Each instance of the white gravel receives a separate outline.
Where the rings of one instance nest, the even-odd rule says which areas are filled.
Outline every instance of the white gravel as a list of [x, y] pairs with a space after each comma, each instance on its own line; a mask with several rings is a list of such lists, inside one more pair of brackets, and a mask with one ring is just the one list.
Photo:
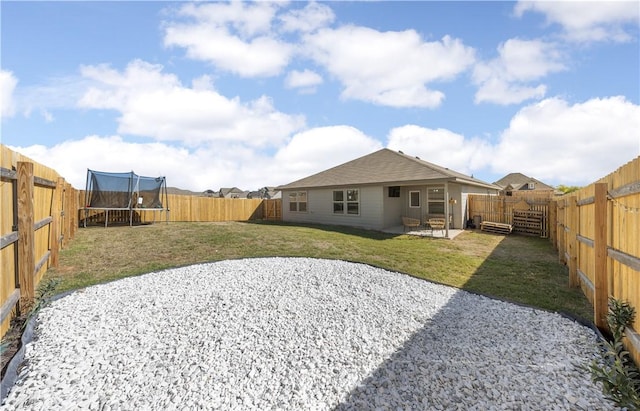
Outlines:
[[559, 315], [502, 302], [365, 265], [346, 262], [300, 258], [269, 258], [225, 261], [173, 269], [87, 288], [51, 303], [39, 313], [34, 340], [26, 346], [26, 364], [0, 410], [158, 410], [162, 409], [395, 410], [573, 410], [614, 409], [579, 366], [588, 364], [597, 354], [597, 338], [594, 331]]

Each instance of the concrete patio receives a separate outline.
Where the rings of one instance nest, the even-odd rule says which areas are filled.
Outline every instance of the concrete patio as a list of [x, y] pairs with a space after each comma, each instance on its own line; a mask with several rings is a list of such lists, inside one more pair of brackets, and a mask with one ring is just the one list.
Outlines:
[[460, 234], [465, 231], [461, 229], [449, 229], [449, 235], [447, 238], [445, 230], [432, 230], [429, 228], [421, 228], [417, 229], [405, 230], [404, 226], [400, 225], [398, 226], [390, 227], [382, 230], [383, 232], [393, 234], [402, 234], [418, 236], [425, 237], [437, 238], [452, 239]]

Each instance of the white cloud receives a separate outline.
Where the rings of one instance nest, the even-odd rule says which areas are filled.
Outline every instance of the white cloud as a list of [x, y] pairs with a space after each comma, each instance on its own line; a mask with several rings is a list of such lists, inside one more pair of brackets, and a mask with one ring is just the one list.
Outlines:
[[476, 138], [466, 138], [462, 135], [458, 134], [446, 129], [431, 129], [415, 125], [407, 125], [390, 130], [387, 147], [393, 150], [402, 151], [406, 154], [416, 156], [426, 161], [469, 175], [475, 171], [485, 167], [490, 160], [491, 146], [486, 142]]
[[640, 107], [621, 96], [590, 100], [572, 105], [559, 98], [550, 98], [521, 109], [512, 119], [508, 129], [504, 130], [498, 142], [492, 145], [487, 139], [469, 138], [445, 129], [430, 129], [414, 125], [393, 128], [388, 135], [388, 148], [417, 156], [424, 160], [467, 174], [481, 174], [489, 172], [495, 175], [503, 176], [512, 172], [520, 172], [553, 185], [587, 185], [610, 173], [622, 165], [640, 155]]
[[130, 63], [122, 73], [105, 66], [89, 66], [82, 69], [83, 75], [95, 81], [99, 85], [88, 90], [79, 103], [83, 108], [112, 109], [120, 112], [118, 132], [153, 138], [159, 140], [181, 141], [191, 145], [224, 141], [231, 141], [252, 146], [274, 146], [286, 140], [290, 135], [304, 126], [304, 117], [286, 114], [276, 110], [268, 97], [264, 96], [249, 102], [242, 102], [238, 97], [229, 99], [215, 91], [208, 76], [195, 79], [193, 88], [183, 87], [175, 75], [162, 73], [162, 66], [154, 65], [139, 60]]
[[230, 2], [232, 3], [190, 4], [181, 7], [179, 14], [196, 20], [185, 23], [170, 22], [165, 25], [164, 43], [166, 47], [181, 47], [186, 49], [187, 56], [194, 59], [208, 62], [218, 68], [245, 77], [260, 77], [277, 75], [288, 65], [294, 50], [293, 46], [273, 36], [269, 31], [277, 7], [272, 3], [260, 2], [248, 4], [241, 2]]
[[292, 10], [280, 17], [282, 24], [283, 31], [290, 31], [311, 32], [323, 27], [330, 25], [335, 19], [335, 15], [332, 9], [325, 5], [314, 2], [310, 2], [302, 9]]
[[504, 131], [496, 148], [491, 167], [497, 173], [521, 172], [539, 179], [570, 185], [586, 185], [606, 175], [640, 154], [640, 107], [619, 96], [599, 99], [593, 99], [572, 105], [560, 98], [550, 98], [522, 109], [512, 118], [509, 128]]
[[167, 176], [167, 185], [200, 192], [209, 189], [217, 190], [222, 186], [236, 186], [247, 189], [258, 188], [269, 184], [268, 174], [264, 174], [263, 164], [253, 160], [260, 157], [250, 149], [228, 145], [215, 148], [203, 148], [191, 150], [162, 143], [134, 143], [125, 141], [119, 136], [102, 137], [98, 136], [89, 136], [79, 140], [71, 140], [49, 147], [40, 145], [25, 147], [10, 147], [36, 161], [54, 169], [76, 188], [85, 189], [87, 169], [110, 172], [122, 172], [135, 171], [138, 175], [153, 176]]
[[381, 148], [380, 143], [352, 127], [344, 126], [333, 126], [308, 130], [298, 134], [285, 143], [273, 154], [268, 154], [251, 147], [242, 146], [231, 142], [189, 150], [183, 147], [177, 147], [164, 143], [137, 143], [125, 141], [121, 136], [88, 136], [79, 140], [69, 140], [50, 147], [39, 145], [10, 148], [23, 154], [38, 162], [54, 169], [76, 188], [81, 189], [85, 187], [87, 169], [110, 172], [127, 172], [133, 170], [139, 175], [152, 176], [167, 176], [167, 185], [195, 191], [233, 186], [249, 190], [266, 186], [284, 184], [369, 153]]
[[50, 123], [54, 121], [55, 119], [53, 115], [50, 111], [46, 110], [42, 110], [42, 115], [46, 123]]
[[321, 76], [315, 72], [308, 69], [304, 69], [306, 70], [300, 71], [294, 70], [289, 73], [285, 79], [285, 87], [290, 88], [297, 88], [304, 92], [315, 92], [315, 86], [323, 83], [323, 80]]
[[[389, 130], [387, 146], [463, 173], [479, 175], [486, 169], [500, 176], [512, 172], [521, 172], [551, 184], [586, 185], [609, 173], [640, 154], [640, 107], [621, 97], [609, 97], [571, 105], [560, 98], [551, 98], [522, 109], [514, 117], [495, 145], [476, 137], [469, 137], [444, 129], [431, 129], [415, 125], [407, 125]], [[129, 142], [118, 136], [105, 137], [89, 136], [80, 140], [71, 140], [48, 147], [39, 145], [12, 148], [56, 170], [77, 188], [84, 188], [87, 168], [114, 172], [134, 170], [139, 174], [152, 176], [165, 175], [169, 185], [196, 191], [232, 186], [248, 189], [256, 189], [263, 186], [285, 184], [370, 153], [383, 147], [381, 142], [347, 125], [315, 128], [298, 133], [271, 152], [232, 141], [223, 141], [215, 145], [205, 145], [190, 149], [173, 146], [163, 142], [149, 143]]]
[[516, 104], [529, 99], [538, 99], [544, 97], [546, 90], [546, 86], [542, 84], [534, 85], [529, 85], [530, 82], [538, 80], [550, 73], [564, 70], [566, 66], [561, 62], [562, 57], [555, 45], [538, 40], [531, 40], [509, 39], [498, 47], [499, 57], [488, 62], [476, 64], [473, 74], [473, 81], [480, 87], [475, 95], [475, 103], [487, 102], [501, 104]]
[[445, 97], [443, 92], [426, 87], [428, 83], [450, 80], [467, 69], [474, 60], [474, 50], [466, 46], [459, 40], [445, 36], [441, 41], [424, 42], [415, 30], [408, 30], [401, 32], [380, 32], [366, 27], [347, 26], [336, 29], [323, 29], [315, 34], [305, 36], [304, 48], [311, 58], [322, 65], [344, 85], [343, 98], [360, 100], [391, 107], [426, 107], [431, 108], [439, 106]]
[[382, 148], [381, 142], [366, 135], [356, 128], [349, 126], [326, 126], [312, 129], [296, 134], [287, 145], [281, 148], [274, 157], [274, 162], [280, 169], [279, 180], [283, 180], [285, 184], [354, 159]]
[[632, 38], [625, 30], [625, 24], [639, 25], [640, 17], [638, 2], [634, 1], [519, 1], [514, 10], [516, 16], [521, 17], [524, 13], [529, 11], [541, 13], [545, 15], [548, 23], [556, 23], [562, 26], [566, 37], [570, 40], [581, 42], [602, 41], [609, 40], [619, 42], [628, 41]]
[[0, 118], [9, 117], [13, 116], [15, 112], [14, 99], [13, 94], [18, 81], [11, 71], [0, 70], [0, 105], [1, 109], [0, 114]]
[[[41, 114], [43, 119], [46, 123], [53, 121], [54, 116], [51, 109], [73, 109], [77, 108], [76, 103], [90, 85], [90, 81], [77, 75], [69, 75], [67, 76], [55, 76], [47, 78], [45, 82], [39, 83], [21, 84], [13, 89], [10, 103], [12, 112], [28, 117], [35, 113]], [[3, 98], [3, 110], [8, 108], [4, 106], [4, 95]]]
[[243, 37], [250, 37], [270, 31], [271, 23], [279, 6], [275, 3], [271, 2], [259, 2], [249, 3], [238, 1], [230, 2], [196, 4], [192, 3], [184, 5], [178, 10], [178, 15], [192, 18], [201, 23], [220, 27], [225, 26], [229, 26], [239, 33]]

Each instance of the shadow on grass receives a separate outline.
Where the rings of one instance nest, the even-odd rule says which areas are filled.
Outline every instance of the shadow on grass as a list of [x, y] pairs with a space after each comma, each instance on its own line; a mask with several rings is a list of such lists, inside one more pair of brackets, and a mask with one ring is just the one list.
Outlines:
[[[510, 302], [558, 312], [589, 324], [593, 316], [593, 308], [580, 289], [569, 287], [568, 268], [558, 261], [557, 254], [548, 239], [518, 235], [502, 236], [503, 238], [496, 247], [461, 288], [465, 290]], [[494, 234], [483, 234], [489, 236]]]
[[[502, 409], [520, 409], [536, 404], [543, 409], [570, 404], [571, 389], [579, 390], [580, 386], [563, 386], [562, 381], [569, 375], [583, 374], [577, 367], [585, 361], [578, 353], [588, 352], [590, 345], [572, 333], [564, 343], [555, 340], [556, 322], [576, 320], [576, 330], [589, 325], [590, 305], [580, 290], [568, 288], [568, 271], [559, 262], [548, 240], [513, 235], [504, 237], [462, 288], [468, 292], [458, 291], [439, 312], [353, 390], [335, 410], [393, 409], [397, 407], [415, 409], [456, 409], [472, 407], [498, 407]], [[567, 299], [572, 300], [573, 312], [583, 314], [549, 317], [540, 306], [552, 312], [558, 307], [566, 306]], [[536, 309], [525, 309], [528, 301]], [[588, 374], [584, 379], [580, 384], [589, 383]]]
[[323, 231], [329, 233], [337, 233], [345, 235], [356, 236], [367, 239], [376, 240], [386, 240], [398, 237], [405, 234], [398, 234], [386, 233], [379, 231], [353, 227], [336, 225], [330, 225], [306, 223], [302, 223], [262, 220], [251, 220], [246, 222], [248, 224], [278, 226], [290, 228], [295, 227], [313, 229]]

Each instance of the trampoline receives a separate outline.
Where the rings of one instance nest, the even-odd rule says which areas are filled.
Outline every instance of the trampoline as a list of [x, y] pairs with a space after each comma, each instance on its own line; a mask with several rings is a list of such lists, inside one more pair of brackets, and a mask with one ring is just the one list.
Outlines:
[[[121, 222], [128, 217], [128, 223], [131, 227], [135, 221], [142, 222], [142, 212], [147, 211], [153, 212], [155, 222], [155, 212], [166, 212], [167, 223], [169, 210], [167, 196], [166, 177], [153, 177], [139, 176], [132, 171], [124, 173], [103, 172], [88, 169], [85, 194], [84, 219], [84, 227], [88, 226], [87, 222], [92, 216], [94, 221], [104, 216], [104, 226], [107, 227], [109, 222], [109, 212], [112, 212], [112, 220]], [[119, 216], [114, 219], [113, 214]]]

